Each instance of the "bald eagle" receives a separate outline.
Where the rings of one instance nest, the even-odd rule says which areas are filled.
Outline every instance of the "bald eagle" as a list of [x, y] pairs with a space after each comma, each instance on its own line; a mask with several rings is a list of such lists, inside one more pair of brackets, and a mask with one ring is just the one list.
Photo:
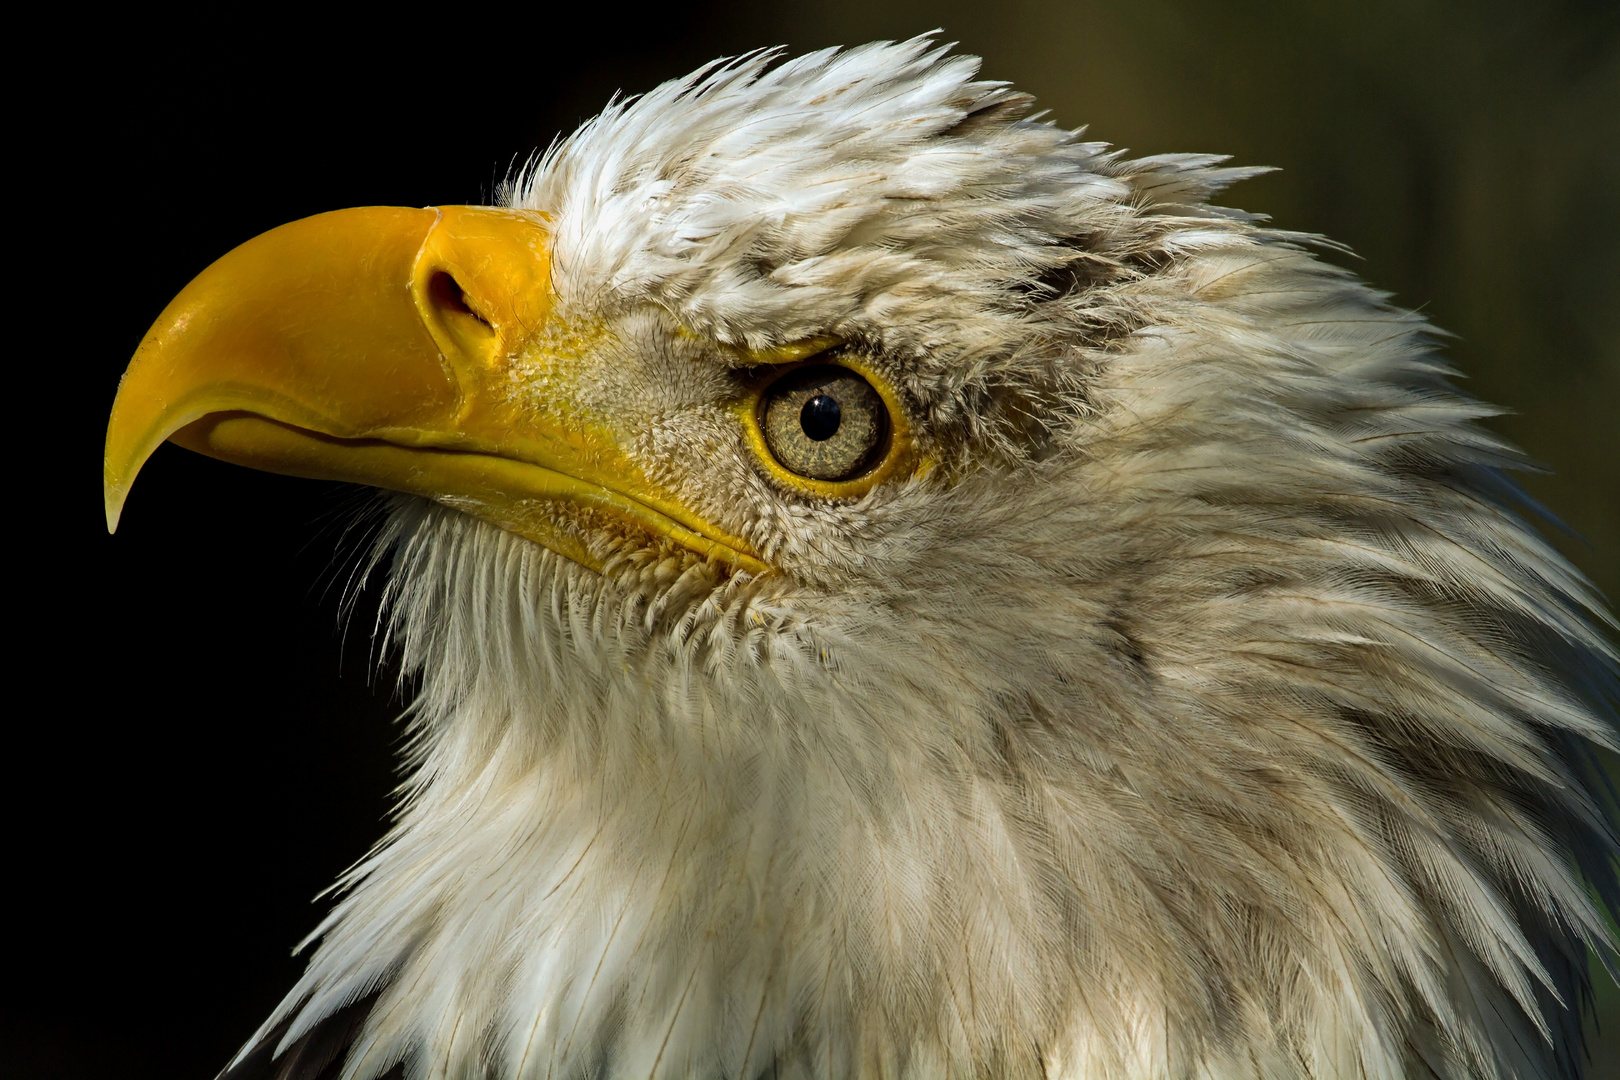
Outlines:
[[786, 59], [771, 51], [717, 64], [608, 109], [514, 177], [497, 206], [339, 210], [278, 228], [225, 255], [162, 312], [125, 373], [109, 425], [104, 482], [111, 527], [141, 464], [163, 440], [258, 469], [356, 482], [395, 493], [371, 567], [385, 583], [386, 635], [419, 679], [397, 824], [344, 878], [299, 982], [222, 1075], [233, 1080], [932, 1077], [1169, 1080], [1578, 1077], [1588, 950], [1614, 961], [1615, 818], [1592, 765], [1593, 746], [1616, 746], [1617, 656], [1601, 597], [1525, 522], [1516, 451], [1479, 424], [1493, 410], [1455, 390], [1427, 323], [1315, 255], [1320, 242], [1210, 201], [1250, 171], [1194, 154], [1133, 158], [1031, 116], [1031, 100], [928, 38]]

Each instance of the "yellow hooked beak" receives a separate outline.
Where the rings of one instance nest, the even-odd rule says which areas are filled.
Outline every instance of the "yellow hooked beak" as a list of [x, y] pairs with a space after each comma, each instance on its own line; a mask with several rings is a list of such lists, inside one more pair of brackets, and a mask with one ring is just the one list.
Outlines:
[[[189, 284], [164, 310], [139, 347], [121, 382], [109, 424], [104, 465], [105, 512], [112, 531], [138, 470], [165, 438], [213, 457], [277, 473], [354, 482], [431, 498], [545, 545], [578, 562], [601, 569], [578, 530], [564, 522], [566, 503], [669, 539], [702, 556], [757, 574], [767, 568], [745, 543], [697, 516], [649, 480], [620, 450], [622, 439], [603, 419], [576, 416], [565, 402], [537, 400], [514, 380], [511, 367], [522, 351], [567, 338], [553, 326], [547, 229], [538, 215], [478, 207], [407, 208], [373, 207], [322, 214], [274, 229], [226, 254]], [[553, 356], [551, 364], [590, 363], [589, 357]]]

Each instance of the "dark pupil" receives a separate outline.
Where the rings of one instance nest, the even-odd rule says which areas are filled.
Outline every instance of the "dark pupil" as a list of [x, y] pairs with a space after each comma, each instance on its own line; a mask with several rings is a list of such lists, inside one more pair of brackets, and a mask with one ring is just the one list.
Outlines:
[[836, 399], [825, 394], [817, 394], [806, 401], [801, 411], [800, 419], [803, 432], [810, 440], [819, 442], [829, 439], [838, 431], [841, 421], [841, 409]]

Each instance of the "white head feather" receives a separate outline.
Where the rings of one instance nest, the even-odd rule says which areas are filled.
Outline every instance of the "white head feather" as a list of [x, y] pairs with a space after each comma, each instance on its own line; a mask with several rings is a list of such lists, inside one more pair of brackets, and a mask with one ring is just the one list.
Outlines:
[[[718, 65], [608, 109], [520, 176], [507, 200], [549, 217], [558, 311], [617, 353], [578, 394], [637, 420], [636, 460], [770, 560], [776, 572], [753, 579], [621, 543], [600, 575], [466, 516], [401, 500], [387, 526], [393, 630], [420, 680], [405, 801], [392, 835], [349, 875], [304, 977], [240, 1064], [355, 1026], [342, 1077], [550, 1077], [967, 1076], [1119, 1078], [1576, 1076], [1587, 944], [1611, 951], [1600, 910], [1616, 900], [1612, 822], [1590, 789], [1586, 743], [1611, 745], [1617, 659], [1595, 593], [1517, 514], [1516, 453], [1476, 423], [1492, 410], [1453, 391], [1424, 321], [1311, 255], [1306, 241], [1207, 200], [1249, 173], [1197, 155], [1131, 159], [1026, 116], [1028, 98], [975, 77], [978, 63], [922, 39], [776, 61], [772, 53]], [[840, 504], [781, 489], [754, 466], [719, 401], [740, 355], [813, 338], [835, 338], [863, 351], [900, 392], [933, 471]]]

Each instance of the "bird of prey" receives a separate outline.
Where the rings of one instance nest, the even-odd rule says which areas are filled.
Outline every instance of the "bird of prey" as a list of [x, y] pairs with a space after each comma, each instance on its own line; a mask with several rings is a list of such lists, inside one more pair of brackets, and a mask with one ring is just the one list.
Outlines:
[[109, 423], [105, 492], [111, 525], [141, 464], [163, 440], [264, 470], [357, 482], [394, 493], [371, 567], [385, 583], [387, 637], [419, 679], [397, 823], [344, 879], [299, 981], [222, 1076], [289, 1080], [625, 1078], [1048, 1078], [1052, 1080], [1547, 1080], [1580, 1076], [1588, 952], [1614, 960], [1615, 819], [1592, 755], [1615, 744], [1616, 623], [1590, 585], [1526, 523], [1527, 501], [1507, 473], [1524, 459], [1479, 423], [1492, 409], [1458, 392], [1426, 322], [1317, 256], [1321, 242], [1210, 200], [1250, 172], [1198, 155], [1132, 157], [1041, 120], [1025, 94], [978, 77], [978, 62], [925, 38], [796, 57], [754, 53], [614, 104], [517, 174], [494, 206], [340, 210], [277, 228], [220, 258], [166, 308], [128, 367]]

